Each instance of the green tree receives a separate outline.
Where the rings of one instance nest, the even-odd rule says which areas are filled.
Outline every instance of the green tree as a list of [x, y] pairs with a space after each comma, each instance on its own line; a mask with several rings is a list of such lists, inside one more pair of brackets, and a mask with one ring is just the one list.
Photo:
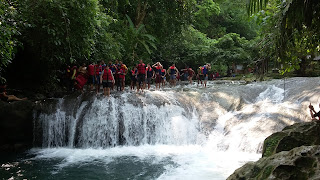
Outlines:
[[10, 3], [10, 1], [0, 1], [0, 79], [1, 83], [4, 79], [1, 75], [3, 75], [4, 68], [8, 67], [7, 66], [12, 60], [16, 52], [16, 47], [17, 47], [19, 43], [17, 39], [17, 35], [20, 35], [20, 28], [19, 26], [23, 25], [24, 22], [21, 20], [17, 10], [16, 11], [15, 2]]
[[[263, 9], [258, 15], [263, 17], [259, 19], [263, 23], [261, 27], [265, 29], [262, 37], [263, 42], [260, 44], [272, 44], [272, 46], [268, 46], [274, 49], [266, 51], [274, 51], [277, 58], [284, 67], [284, 72], [302, 67], [304, 69], [305, 64], [307, 64], [306, 60], [308, 55], [314, 56], [314, 55], [319, 53], [318, 49], [320, 42], [319, 40], [320, 36], [319, 32], [320, 28], [320, 19], [318, 18], [320, 15], [320, 2], [315, 0], [308, 1], [298, 0], [278, 1], [280, 0], [250, 0], [248, 4], [248, 12], [253, 13]], [[300, 71], [303, 73], [304, 70]]]

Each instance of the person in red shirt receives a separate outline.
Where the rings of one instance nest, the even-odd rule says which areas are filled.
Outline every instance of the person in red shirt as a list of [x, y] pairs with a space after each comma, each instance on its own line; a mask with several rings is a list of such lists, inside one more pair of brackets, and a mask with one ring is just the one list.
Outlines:
[[104, 85], [103, 86], [104, 96], [110, 96], [110, 89], [115, 82], [113, 74], [109, 67], [110, 66], [106, 66], [104, 70], [101, 72], [100, 79], [100, 84]]
[[146, 79], [148, 86], [148, 91], [150, 89], [151, 79], [154, 78], [154, 72], [150, 65], [151, 64], [147, 64], [146, 72], [147, 74], [147, 79]]
[[155, 68], [155, 77], [156, 89], [159, 88], [160, 90], [160, 85], [162, 80], [161, 71], [162, 64], [161, 66], [160, 62], [158, 62], [151, 67]]
[[176, 86], [176, 81], [177, 73], [179, 72], [177, 68], [176, 68], [174, 63], [173, 62], [172, 66], [169, 67], [168, 71], [167, 71], [170, 76], [170, 85], [172, 86]]
[[100, 81], [101, 81], [100, 77], [102, 70], [102, 62], [100, 61], [99, 60], [98, 64], [95, 65], [95, 71], [94, 69], [95, 73], [95, 80], [96, 88], [96, 92], [98, 95], [100, 88]]
[[192, 83], [193, 76], [195, 75], [195, 74], [194, 70], [191, 68], [189, 68], [187, 69], [188, 73], [188, 79], [190, 83], [191, 85]]
[[87, 69], [88, 79], [88, 83], [90, 91], [94, 90], [93, 89], [93, 85], [95, 81], [95, 63], [93, 62], [89, 65], [88, 65]]
[[118, 72], [119, 81], [120, 85], [120, 91], [123, 91], [125, 86], [125, 80], [126, 72], [127, 70], [125, 65], [123, 66], [121, 66], [120, 70]]
[[132, 68], [130, 76], [131, 78], [131, 87], [130, 85], [131, 90], [134, 90], [134, 88], [137, 83], [137, 77], [136, 77], [138, 72], [137, 68], [137, 64], [136, 66]]
[[144, 86], [145, 87], [146, 71], [146, 66], [140, 58], [139, 63], [137, 67], [138, 71], [138, 86], [137, 91], [138, 93], [140, 88], [143, 91]]

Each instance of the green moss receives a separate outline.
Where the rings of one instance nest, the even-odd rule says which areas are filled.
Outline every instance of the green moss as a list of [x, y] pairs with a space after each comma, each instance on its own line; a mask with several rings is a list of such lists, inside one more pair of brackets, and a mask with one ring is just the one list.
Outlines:
[[286, 136], [286, 134], [281, 132], [277, 132], [279, 133], [276, 133], [268, 137], [264, 142], [263, 153], [262, 152], [263, 156], [263, 157], [267, 157], [272, 155], [275, 154], [275, 150], [280, 140], [285, 136]]
[[259, 166], [255, 166], [253, 167], [251, 172], [252, 172], [250, 177], [253, 178], [257, 177], [260, 173], [261, 172], [261, 168], [257, 167]]
[[260, 176], [259, 179], [263, 180], [268, 178], [271, 174], [274, 169], [274, 167], [272, 166], [266, 166], [268, 167], [264, 168], [261, 174], [261, 178]]

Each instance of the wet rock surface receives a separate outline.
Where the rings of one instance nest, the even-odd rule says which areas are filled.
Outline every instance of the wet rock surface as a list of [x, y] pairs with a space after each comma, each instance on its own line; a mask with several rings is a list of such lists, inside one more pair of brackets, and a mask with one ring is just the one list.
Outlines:
[[252, 163], [248, 163], [243, 166], [235, 171], [232, 175], [228, 177], [228, 180], [247, 180], [260, 179], [290, 180], [288, 179], [297, 180], [301, 180], [320, 179], [320, 146], [302, 146], [293, 149], [289, 151], [285, 151], [266, 157], [262, 158], [256, 162]]
[[288, 151], [296, 147], [305, 146], [316, 145], [320, 145], [320, 121], [312, 121], [314, 122], [302, 123], [297, 123], [293, 125], [287, 127], [283, 129], [283, 131], [275, 133], [268, 137], [264, 142], [263, 153], [262, 152], [263, 157], [267, 157], [279, 152], [284, 151]]
[[264, 142], [263, 153], [262, 152], [263, 157], [256, 162], [250, 162], [238, 169], [228, 178], [229, 180], [261, 179], [281, 179], [285, 180], [294, 179], [300, 179], [304, 180], [311, 179], [320, 179], [320, 121], [312, 121], [314, 122], [301, 123], [297, 123], [293, 125], [285, 127], [281, 132], [277, 132], [268, 137]]
[[0, 141], [0, 151], [22, 151], [32, 147], [33, 131], [33, 110], [35, 103], [28, 101], [6, 102], [0, 101]]

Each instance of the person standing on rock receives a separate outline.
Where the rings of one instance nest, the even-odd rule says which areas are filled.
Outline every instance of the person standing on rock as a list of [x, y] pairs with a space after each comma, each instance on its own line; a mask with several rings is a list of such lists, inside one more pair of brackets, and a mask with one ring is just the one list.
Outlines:
[[147, 64], [146, 72], [147, 74], [146, 82], [148, 85], [148, 91], [150, 89], [151, 79], [154, 78], [154, 74], [155, 76], [154, 71], [151, 67], [150, 64]]
[[138, 85], [137, 92], [139, 92], [140, 88], [143, 93], [143, 90], [144, 86], [145, 87], [146, 71], [146, 66], [140, 58], [139, 63], [137, 67], [138, 73], [138, 75], [137, 73]]
[[100, 60], [95, 66], [95, 76], [96, 90], [96, 94], [98, 94], [100, 90], [100, 87], [101, 83], [100, 85], [101, 80], [100, 77], [102, 70], [102, 63]]
[[168, 71], [167, 71], [170, 76], [170, 85], [172, 86], [176, 86], [176, 81], [177, 73], [179, 72], [177, 68], [176, 68], [174, 63], [173, 62], [172, 66], [169, 67]]
[[211, 67], [210, 64], [207, 64], [203, 66], [202, 69], [203, 78], [204, 84], [203, 84], [206, 89], [206, 86], [207, 84], [209, 71]]
[[106, 66], [104, 70], [101, 72], [100, 79], [100, 84], [104, 85], [103, 86], [104, 96], [110, 96], [110, 89], [115, 82], [114, 77], [111, 70], [110, 70], [109, 66]]
[[195, 73], [193, 69], [191, 67], [187, 69], [188, 75], [188, 79], [190, 84], [192, 84], [192, 79]]
[[92, 91], [93, 90], [93, 86], [95, 81], [95, 64], [93, 61], [92, 63], [88, 65], [87, 71], [89, 78], [88, 76], [88, 81], [89, 91]]
[[[312, 120], [319, 120], [320, 118], [320, 111], [318, 112], [315, 111], [313, 106], [312, 106], [310, 102], [309, 108], [310, 110], [310, 114], [312, 118]], [[318, 118], [319, 119], [316, 118], [317, 116]], [[320, 103], [319, 106], [320, 108]]]
[[160, 90], [161, 80], [162, 82], [161, 68], [162, 66], [160, 62], [158, 62], [151, 67], [155, 68], [155, 78], [156, 88], [155, 88], [156, 90], [158, 86]]

